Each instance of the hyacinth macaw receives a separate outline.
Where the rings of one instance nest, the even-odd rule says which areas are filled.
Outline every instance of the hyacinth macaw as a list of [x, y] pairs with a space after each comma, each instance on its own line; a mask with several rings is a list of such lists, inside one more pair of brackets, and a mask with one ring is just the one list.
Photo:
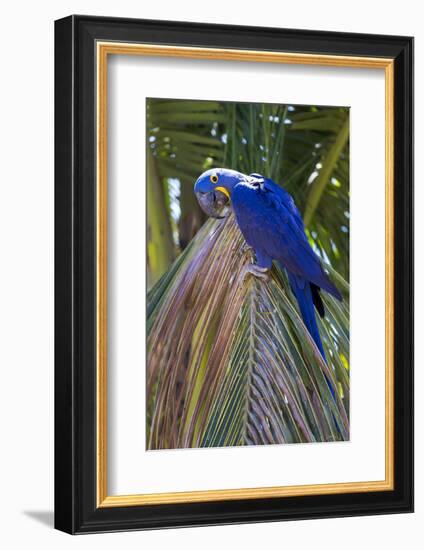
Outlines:
[[278, 262], [287, 272], [291, 288], [297, 300], [304, 323], [325, 361], [325, 355], [316, 320], [314, 306], [320, 315], [324, 317], [324, 307], [320, 294], [321, 289], [342, 301], [342, 295], [329, 279], [322, 266], [320, 260], [311, 247], [306, 236], [303, 221], [291, 195], [273, 181], [259, 174], [246, 175], [230, 169], [219, 168], [206, 171], [196, 181], [194, 190], [201, 207], [207, 215], [220, 218], [223, 206], [230, 201], [238, 225], [247, 243], [254, 251], [256, 260], [254, 264], [247, 266], [246, 270], [259, 278], [267, 278], [267, 272], [272, 266], [273, 260]]

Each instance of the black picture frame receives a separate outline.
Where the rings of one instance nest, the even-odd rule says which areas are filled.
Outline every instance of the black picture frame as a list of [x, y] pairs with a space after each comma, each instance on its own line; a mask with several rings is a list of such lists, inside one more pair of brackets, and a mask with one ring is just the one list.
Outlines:
[[[82, 16], [73, 15], [55, 22], [55, 527], [71, 534], [139, 529], [257, 522], [407, 512], [413, 511], [413, 39], [409, 37], [234, 26]], [[395, 289], [394, 294], [395, 329], [394, 350], [394, 490], [356, 493], [158, 505], [97, 508], [96, 455], [96, 163], [95, 45], [97, 40], [309, 53], [342, 56], [382, 57], [394, 59], [394, 262]]]

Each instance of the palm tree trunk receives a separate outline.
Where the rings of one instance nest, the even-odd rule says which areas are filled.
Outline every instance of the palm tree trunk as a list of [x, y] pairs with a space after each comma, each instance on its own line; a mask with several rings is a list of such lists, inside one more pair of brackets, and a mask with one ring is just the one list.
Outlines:
[[205, 220], [205, 217], [200, 209], [193, 190], [193, 183], [188, 181], [181, 181], [180, 203], [181, 211], [181, 215], [178, 227], [179, 233], [179, 242], [181, 249], [183, 251], [198, 231]]
[[168, 268], [172, 262], [175, 256], [175, 249], [172, 234], [171, 226], [167, 211], [162, 182], [158, 175], [156, 160], [152, 154], [150, 149], [148, 149], [147, 156], [148, 167], [147, 174], [147, 210], [148, 214], [147, 218], [148, 228], [147, 245], [148, 267], [148, 285], [152, 286]]

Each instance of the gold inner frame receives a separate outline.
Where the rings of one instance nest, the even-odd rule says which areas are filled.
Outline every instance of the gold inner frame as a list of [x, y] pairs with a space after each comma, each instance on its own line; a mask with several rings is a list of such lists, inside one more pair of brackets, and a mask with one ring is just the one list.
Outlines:
[[[246, 50], [188, 47], [98, 41], [96, 46], [97, 62], [97, 256], [97, 439], [97, 507], [109, 507], [245, 499], [383, 491], [394, 490], [394, 281], [394, 60], [389, 58], [378, 58], [274, 52]], [[386, 270], [385, 315], [386, 331], [385, 356], [385, 480], [373, 481], [234, 489], [108, 496], [107, 489], [107, 63], [109, 55], [132, 55], [259, 62], [362, 68], [385, 69], [385, 124], [386, 128], [385, 159], [385, 266]]]

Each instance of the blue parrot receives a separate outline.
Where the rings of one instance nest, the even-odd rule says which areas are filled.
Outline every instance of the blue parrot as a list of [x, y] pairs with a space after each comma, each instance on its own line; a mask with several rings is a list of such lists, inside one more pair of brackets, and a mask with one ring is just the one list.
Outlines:
[[320, 260], [311, 247], [306, 236], [302, 218], [291, 195], [270, 179], [255, 173], [248, 175], [229, 169], [218, 168], [205, 171], [195, 183], [194, 190], [201, 207], [207, 215], [218, 218], [223, 217], [220, 213], [225, 205], [230, 201], [238, 225], [248, 245], [254, 250], [256, 262], [246, 267], [247, 272], [251, 273], [257, 277], [266, 279], [273, 261], [277, 262], [286, 270], [291, 288], [297, 300], [300, 312], [305, 325], [316, 344], [324, 360], [326, 359], [315, 316], [314, 305], [321, 317], [324, 317], [324, 307], [320, 294], [321, 289], [342, 301], [341, 293], [329, 279], [322, 266]]

